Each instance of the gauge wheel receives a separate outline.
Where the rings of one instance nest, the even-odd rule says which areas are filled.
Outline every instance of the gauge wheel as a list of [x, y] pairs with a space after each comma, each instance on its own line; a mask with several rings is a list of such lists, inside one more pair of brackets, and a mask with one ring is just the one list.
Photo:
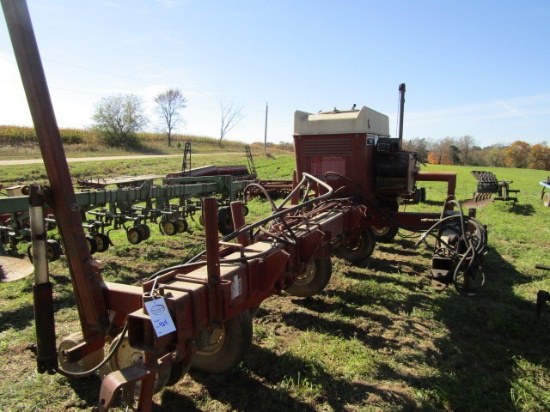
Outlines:
[[132, 227], [127, 230], [127, 238], [130, 244], [138, 244], [141, 242], [142, 238], [140, 232], [134, 227]]
[[63, 355], [62, 356], [63, 351], [67, 350], [83, 342], [82, 333], [76, 332], [71, 334], [60, 342], [58, 349], [58, 359], [60, 367], [65, 371], [75, 373], [79, 373], [86, 372], [92, 369], [102, 362], [104, 357], [104, 349], [101, 348], [78, 361], [73, 363], [68, 363]]
[[208, 344], [198, 349], [191, 360], [191, 367], [205, 372], [218, 374], [226, 372], [235, 366], [241, 361], [251, 345], [253, 332], [252, 319], [249, 311], [247, 310], [227, 321], [223, 325], [213, 328]]
[[332, 273], [332, 265], [330, 257], [314, 258], [306, 265], [306, 269], [300, 274], [296, 276], [291, 286], [286, 289], [286, 292], [293, 296], [302, 297], [310, 297], [322, 292], [330, 280]]
[[150, 238], [151, 232], [150, 227], [145, 224], [138, 224], [137, 226], [136, 224], [136, 229], [140, 234], [142, 240], [146, 240]]
[[48, 239], [46, 245], [46, 252], [47, 260], [51, 262], [58, 260], [61, 256], [62, 252], [61, 247], [58, 241], [53, 239]]
[[[122, 341], [108, 363], [108, 370], [102, 370], [102, 374], [106, 374], [137, 364], [143, 363], [145, 358], [145, 352], [130, 346], [128, 337], [124, 337]], [[162, 368], [157, 374], [156, 373], [153, 392], [157, 393], [165, 387], [171, 376], [171, 367]], [[140, 389], [141, 381], [136, 381], [135, 393], [139, 395]], [[111, 343], [110, 347], [117, 345], [120, 338], [120, 334]]]
[[181, 218], [177, 220], [177, 232], [180, 233], [184, 233], [188, 228], [188, 222], [184, 219]]
[[366, 228], [357, 239], [343, 243], [334, 250], [334, 254], [338, 257], [353, 263], [360, 262], [370, 257], [374, 249], [376, 241], [371, 228]]
[[485, 283], [485, 275], [482, 269], [480, 268], [476, 270], [468, 269], [464, 271], [460, 270], [456, 271], [453, 276], [453, 284], [455, 288], [460, 294], [468, 296], [472, 296], [476, 294], [483, 287]]
[[371, 228], [377, 242], [388, 243], [392, 241], [396, 236], [399, 230], [399, 228], [395, 226], [373, 226]]
[[107, 251], [111, 243], [109, 238], [106, 234], [99, 233], [94, 236], [95, 241], [97, 246], [97, 252], [103, 252]]
[[88, 245], [89, 253], [92, 255], [97, 252], [98, 248], [97, 249], [97, 244], [95, 238], [91, 236], [86, 236], [86, 240]]
[[162, 232], [166, 235], [171, 236], [175, 235], [177, 232], [177, 224], [175, 221], [171, 220], [165, 220], [160, 223]]
[[223, 207], [218, 210], [218, 228], [219, 232], [223, 235], [227, 235], [233, 232], [233, 223], [232, 218], [231, 211], [229, 207]]

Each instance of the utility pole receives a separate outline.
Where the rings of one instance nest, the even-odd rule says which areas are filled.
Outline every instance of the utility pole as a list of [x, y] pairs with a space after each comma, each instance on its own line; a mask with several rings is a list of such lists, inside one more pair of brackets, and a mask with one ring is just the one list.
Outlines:
[[265, 122], [264, 135], [264, 156], [267, 156], [267, 134], [268, 116], [268, 102], [266, 102]]

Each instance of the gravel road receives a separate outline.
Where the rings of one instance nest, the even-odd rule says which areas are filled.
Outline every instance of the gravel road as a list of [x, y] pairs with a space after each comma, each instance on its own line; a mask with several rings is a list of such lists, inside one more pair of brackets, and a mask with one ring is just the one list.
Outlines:
[[[85, 162], [98, 161], [121, 160], [154, 158], [183, 157], [179, 154], [174, 155], [145, 155], [123, 156], [116, 156], [94, 157], [72, 158], [67, 158], [67, 162]], [[18, 159], [14, 160], [0, 160], [0, 166], [20, 165], [31, 164], [39, 164], [43, 163], [43, 159]]]

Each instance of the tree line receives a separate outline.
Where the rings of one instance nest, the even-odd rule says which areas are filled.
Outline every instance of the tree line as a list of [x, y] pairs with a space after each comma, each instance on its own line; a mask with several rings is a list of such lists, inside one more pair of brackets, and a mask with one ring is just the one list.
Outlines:
[[[118, 94], [102, 98], [96, 105], [92, 118], [94, 123], [93, 128], [99, 132], [100, 137], [107, 146], [122, 148], [135, 148], [138, 144], [137, 134], [150, 122], [144, 111], [144, 100], [135, 94]], [[168, 146], [172, 146], [172, 137], [175, 130], [185, 124], [182, 112], [187, 106], [188, 101], [180, 89], [171, 88], [154, 96], [155, 110], [158, 124], [165, 134]], [[243, 118], [243, 106], [220, 98], [219, 102], [220, 110], [220, 130], [219, 141], [220, 147], [224, 138], [237, 124]]]
[[442, 139], [414, 138], [403, 142], [404, 149], [418, 153], [421, 161], [432, 164], [455, 165], [484, 166], [525, 168], [541, 170], [550, 170], [550, 147], [544, 142], [532, 145], [524, 141], [518, 140], [509, 145], [497, 144], [481, 148], [472, 136], [467, 135], [459, 138], [446, 137]]

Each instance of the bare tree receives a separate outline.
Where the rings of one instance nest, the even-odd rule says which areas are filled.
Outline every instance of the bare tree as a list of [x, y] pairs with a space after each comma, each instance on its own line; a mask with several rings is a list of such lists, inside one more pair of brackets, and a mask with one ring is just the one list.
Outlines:
[[220, 98], [219, 102], [221, 114], [220, 136], [219, 141], [219, 145], [221, 146], [223, 140], [226, 136], [240, 121], [244, 116], [243, 110], [243, 106], [234, 102], [228, 102], [223, 100], [223, 98]]
[[181, 110], [187, 107], [187, 99], [179, 89], [168, 89], [168, 90], [157, 95], [154, 99], [155, 103], [157, 104], [156, 111], [164, 124], [167, 137], [168, 146], [171, 146], [172, 137], [172, 133], [178, 124], [185, 123], [181, 115]]
[[468, 135], [462, 136], [457, 142], [457, 146], [460, 151], [460, 156], [462, 165], [472, 165], [472, 152], [475, 145], [475, 139]]
[[457, 149], [455, 145], [454, 139], [450, 137], [446, 137], [443, 139], [430, 141], [429, 149], [428, 160], [431, 164], [456, 164], [455, 162], [457, 154]]
[[425, 138], [415, 138], [404, 142], [404, 148], [409, 151], [417, 153], [420, 159], [420, 161], [425, 162], [427, 161], [429, 151], [428, 146], [429, 148], [429, 141]]

